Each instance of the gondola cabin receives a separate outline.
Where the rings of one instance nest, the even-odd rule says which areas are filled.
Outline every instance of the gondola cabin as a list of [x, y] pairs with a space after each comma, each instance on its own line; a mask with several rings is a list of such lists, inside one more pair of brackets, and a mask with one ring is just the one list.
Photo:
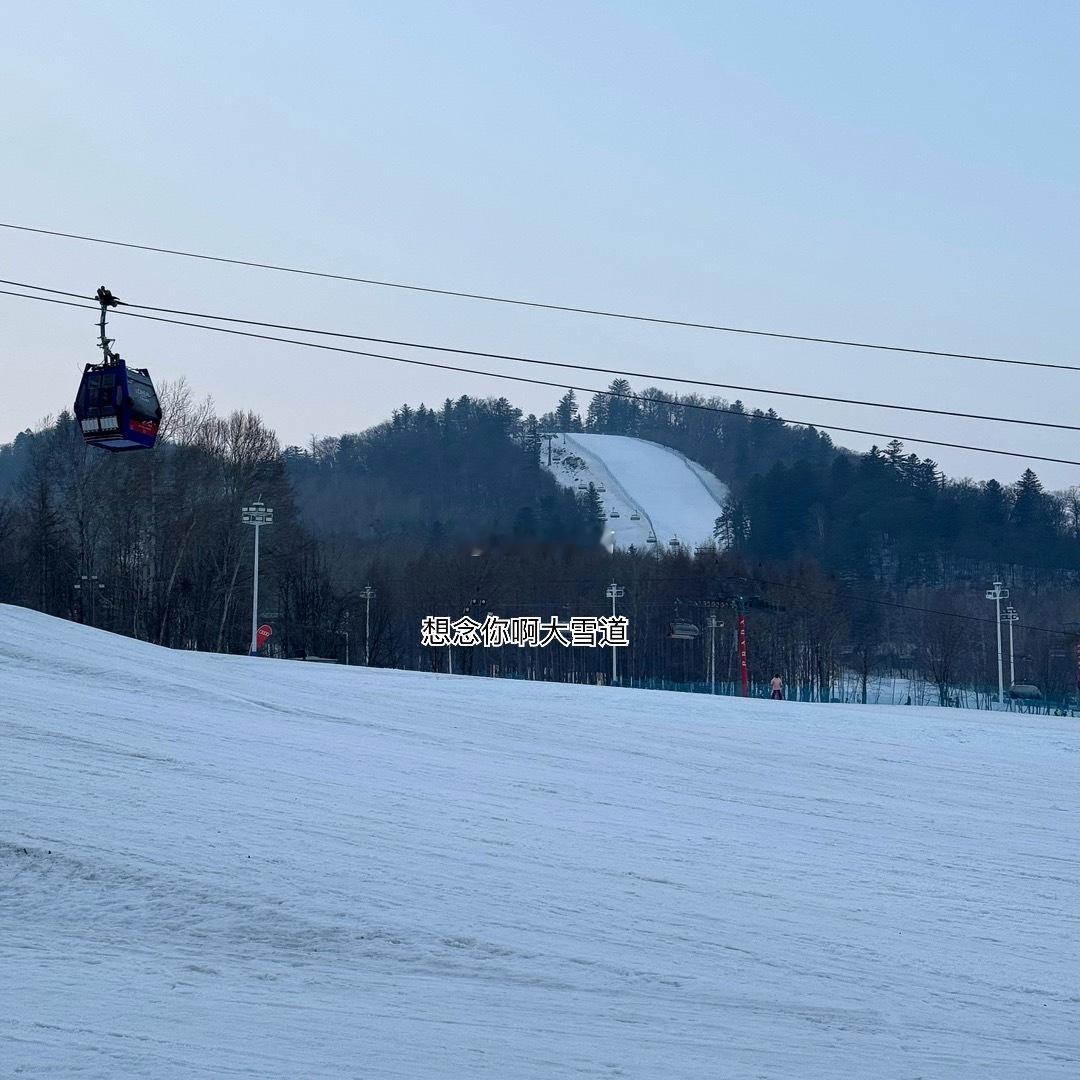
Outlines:
[[162, 412], [158, 398], [148, 371], [144, 369], [129, 368], [118, 356], [112, 363], [86, 365], [73, 410], [86, 443], [112, 451], [122, 451], [154, 448], [157, 439]]

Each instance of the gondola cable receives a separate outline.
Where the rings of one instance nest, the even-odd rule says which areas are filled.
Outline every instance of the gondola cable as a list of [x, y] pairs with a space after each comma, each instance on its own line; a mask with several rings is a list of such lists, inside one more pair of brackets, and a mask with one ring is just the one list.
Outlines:
[[506, 297], [307, 269], [237, 258], [232, 258], [132, 242], [112, 240], [80, 234], [0, 222], [0, 228], [27, 233], [76, 240], [103, 245], [290, 274], [477, 301], [635, 322], [791, 341], [932, 357], [967, 360], [1047, 369], [1079, 371], [1080, 366], [926, 348], [901, 346], [830, 337], [737, 327], [711, 323]]
[[[610, 390], [465, 367], [282, 337], [129, 311], [120, 313], [133, 318], [258, 340], [276, 342], [316, 350], [388, 360], [393, 362], [526, 384], [573, 390], [586, 394], [656, 404], [655, 400], [640, 394], [614, 392]], [[763, 413], [749, 414], [743, 410], [694, 402], [674, 401], [662, 403], [667, 407], [686, 409], [742, 417], [749, 422], [770, 422], [945, 448], [964, 450], [1031, 461], [1080, 466], [1080, 460], [911, 436], [788, 418]], [[0, 290], [0, 294], [85, 310], [87, 306], [68, 301]]]
[[[862, 407], [1058, 430], [1080, 432], [1080, 425], [917, 406], [738, 384], [636, 371], [456, 347], [335, 331], [128, 302], [122, 302], [123, 308], [278, 330], [317, 336], [360, 341], [445, 353], [534, 365], [746, 393], [778, 396]], [[87, 299], [82, 294], [0, 278], [0, 283], [68, 297]], [[131, 314], [122, 310], [118, 314]]]

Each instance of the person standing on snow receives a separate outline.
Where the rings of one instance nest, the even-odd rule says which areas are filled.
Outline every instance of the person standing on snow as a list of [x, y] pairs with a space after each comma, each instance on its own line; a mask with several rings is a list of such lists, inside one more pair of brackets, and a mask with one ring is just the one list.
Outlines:
[[772, 700], [783, 700], [784, 696], [783, 689], [783, 680], [779, 674], [775, 674], [770, 682], [771, 696]]

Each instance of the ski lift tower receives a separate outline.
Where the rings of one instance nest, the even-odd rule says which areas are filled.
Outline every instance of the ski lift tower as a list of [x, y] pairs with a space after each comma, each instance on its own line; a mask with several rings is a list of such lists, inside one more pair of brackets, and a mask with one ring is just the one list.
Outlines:
[[260, 528], [273, 523], [273, 509], [265, 506], [260, 499], [248, 506], [242, 507], [242, 523], [254, 526], [253, 598], [252, 603], [252, 629], [249, 655], [258, 655], [258, 604], [259, 570]]

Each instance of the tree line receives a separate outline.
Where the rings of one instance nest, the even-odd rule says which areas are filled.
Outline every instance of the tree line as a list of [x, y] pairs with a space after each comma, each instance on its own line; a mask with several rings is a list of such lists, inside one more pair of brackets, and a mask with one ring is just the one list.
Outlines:
[[[779, 671], [795, 696], [872, 698], [882, 680], [915, 698], [984, 703], [995, 681], [993, 610], [981, 593], [997, 573], [1012, 583], [1025, 621], [1062, 634], [1019, 630], [1020, 677], [1038, 682], [1049, 696], [1076, 692], [1069, 586], [1076, 585], [1080, 506], [1076, 492], [1047, 493], [1030, 469], [1014, 485], [947, 480], [932, 461], [906, 453], [898, 443], [860, 455], [835, 447], [826, 435], [720, 399], [677, 398], [652, 388], [636, 397], [621, 379], [580, 412], [572, 390], [545, 417], [526, 416], [504, 398], [447, 400], [438, 408], [403, 405], [384, 423], [360, 432], [284, 448], [258, 415], [237, 412], [223, 418], [182, 383], [162, 390], [166, 426], [153, 453], [109, 455], [87, 447], [67, 413], [0, 448], [0, 599], [176, 648], [245, 652], [250, 628], [251, 531], [240, 522], [240, 507], [258, 497], [275, 509], [275, 525], [262, 530], [262, 617], [274, 626], [274, 655], [363, 660], [366, 645], [375, 665], [510, 677], [595, 682], [608, 678], [611, 657], [598, 649], [429, 649], [420, 644], [420, 621], [427, 615], [558, 618], [610, 612], [604, 589], [613, 579], [626, 589], [618, 609], [629, 618], [631, 645], [619, 655], [622, 682], [704, 689], [711, 673], [726, 692], [739, 681], [735, 629], [740, 612], [747, 622], [752, 680], [758, 691]], [[541, 433], [582, 430], [635, 435], [674, 447], [712, 470], [731, 490], [711, 546], [692, 552], [605, 551], [598, 543], [604, 524], [596, 491], [566, 491], [542, 466]], [[701, 632], [690, 640], [670, 636], [673, 623], [692, 623]], [[680, 407], [687, 401], [724, 407], [725, 413]]]

